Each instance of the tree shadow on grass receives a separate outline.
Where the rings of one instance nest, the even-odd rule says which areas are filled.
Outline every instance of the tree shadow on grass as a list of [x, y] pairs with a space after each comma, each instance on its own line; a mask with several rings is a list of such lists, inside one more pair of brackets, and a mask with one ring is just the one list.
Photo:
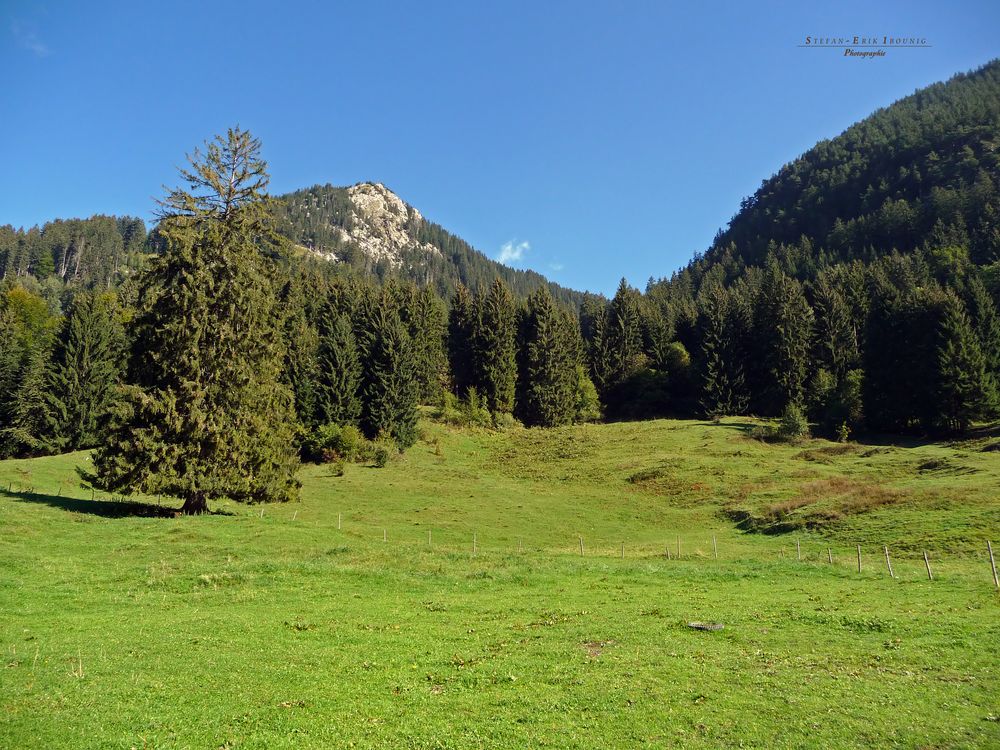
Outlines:
[[24, 491], [12, 491], [0, 490], [0, 498], [7, 498], [20, 502], [42, 504], [68, 511], [108, 518], [144, 517], [157, 518], [170, 518], [180, 515], [179, 509], [175, 508], [130, 500], [102, 499], [86, 499], [67, 497]]
[[696, 425], [701, 426], [723, 428], [745, 432], [747, 432], [755, 426], [755, 424], [751, 422], [729, 422], [699, 421]]

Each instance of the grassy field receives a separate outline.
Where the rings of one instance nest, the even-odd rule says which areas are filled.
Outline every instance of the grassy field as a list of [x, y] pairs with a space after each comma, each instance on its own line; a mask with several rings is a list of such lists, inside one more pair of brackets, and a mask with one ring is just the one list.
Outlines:
[[[248, 508], [223, 503], [205, 518], [159, 517], [156, 497], [123, 504], [82, 489], [73, 470], [87, 454], [0, 463], [0, 748], [223, 748], [338, 747], [432, 748], [791, 747], [1000, 748], [1000, 597], [994, 589], [984, 542], [1000, 538], [1000, 440], [988, 436], [953, 444], [766, 444], [749, 439], [739, 419], [716, 423], [668, 421], [479, 434], [425, 421], [421, 443], [383, 469], [353, 465], [339, 478], [326, 466], [304, 468], [302, 503]], [[691, 621], [725, 623], [719, 632], [690, 629]], [[897, 577], [889, 579], [881, 546], [888, 545]], [[929, 552], [935, 580], [927, 581], [922, 551]], [[863, 571], [856, 572], [856, 544], [863, 545]]]

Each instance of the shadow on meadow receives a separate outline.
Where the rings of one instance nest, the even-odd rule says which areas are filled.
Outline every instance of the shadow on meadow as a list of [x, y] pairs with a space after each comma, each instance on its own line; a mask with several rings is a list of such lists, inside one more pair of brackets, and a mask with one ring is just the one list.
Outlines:
[[0, 491], [0, 497], [4, 497], [20, 502], [42, 504], [67, 511], [97, 516], [105, 518], [147, 517], [152, 518], [171, 518], [179, 515], [179, 508], [158, 505], [130, 500], [104, 499], [88, 499], [65, 497], [26, 491]]

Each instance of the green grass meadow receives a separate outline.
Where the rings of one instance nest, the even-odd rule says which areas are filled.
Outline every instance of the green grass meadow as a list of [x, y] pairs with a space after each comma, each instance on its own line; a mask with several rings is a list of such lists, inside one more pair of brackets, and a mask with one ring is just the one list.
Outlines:
[[[747, 438], [745, 421], [661, 421], [491, 433], [454, 428], [425, 419], [420, 443], [382, 469], [352, 464], [338, 477], [330, 465], [303, 467], [302, 503], [246, 507], [223, 503], [203, 517], [158, 517], [157, 497], [121, 502], [81, 487], [75, 471], [88, 454], [0, 462], [0, 748], [447, 748], [817, 747], [1000, 748], [1000, 604], [986, 552], [986, 539], [1000, 540], [1000, 439], [986, 435], [956, 443], [767, 444]], [[693, 621], [725, 624], [715, 633], [691, 628]], [[889, 549], [896, 578], [888, 576], [882, 545]], [[927, 550], [935, 578], [928, 581], [922, 554]]]

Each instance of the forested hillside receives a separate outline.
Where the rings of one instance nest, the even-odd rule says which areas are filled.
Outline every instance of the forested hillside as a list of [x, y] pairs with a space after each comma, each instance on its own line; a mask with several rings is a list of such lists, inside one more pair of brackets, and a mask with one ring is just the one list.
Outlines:
[[965, 246], [973, 263], [984, 264], [1000, 260], [1000, 204], [996, 185], [1000, 171], [1000, 61], [994, 61], [978, 70], [926, 88], [879, 111], [830, 140], [821, 142], [766, 181], [743, 205], [706, 254], [704, 268], [720, 262], [732, 273], [740, 264], [763, 265], [769, 252], [777, 256], [794, 276], [810, 278], [826, 265], [858, 259], [870, 260], [894, 249], [906, 253], [930, 245], [954, 244]]
[[[1000, 279], [1000, 66], [997, 60], [976, 71], [927, 88], [880, 111], [784, 167], [747, 201], [705, 255], [668, 279], [650, 283], [643, 298], [643, 345], [645, 382], [657, 384], [652, 402], [649, 387], [625, 388], [625, 403], [644, 400], [643, 413], [685, 412], [778, 414], [803, 410], [829, 434], [869, 430], [959, 430], [997, 415], [997, 382], [1000, 377], [1000, 325], [997, 320]], [[667, 340], [679, 345], [693, 359], [689, 378], [672, 378], [661, 354]]]
[[147, 252], [147, 235], [145, 223], [139, 218], [97, 215], [88, 219], [58, 219], [27, 230], [0, 225], [0, 279], [26, 279], [30, 277], [54, 289], [60, 284], [78, 283], [85, 286], [110, 287], [120, 283], [130, 270], [141, 263], [141, 256]]

